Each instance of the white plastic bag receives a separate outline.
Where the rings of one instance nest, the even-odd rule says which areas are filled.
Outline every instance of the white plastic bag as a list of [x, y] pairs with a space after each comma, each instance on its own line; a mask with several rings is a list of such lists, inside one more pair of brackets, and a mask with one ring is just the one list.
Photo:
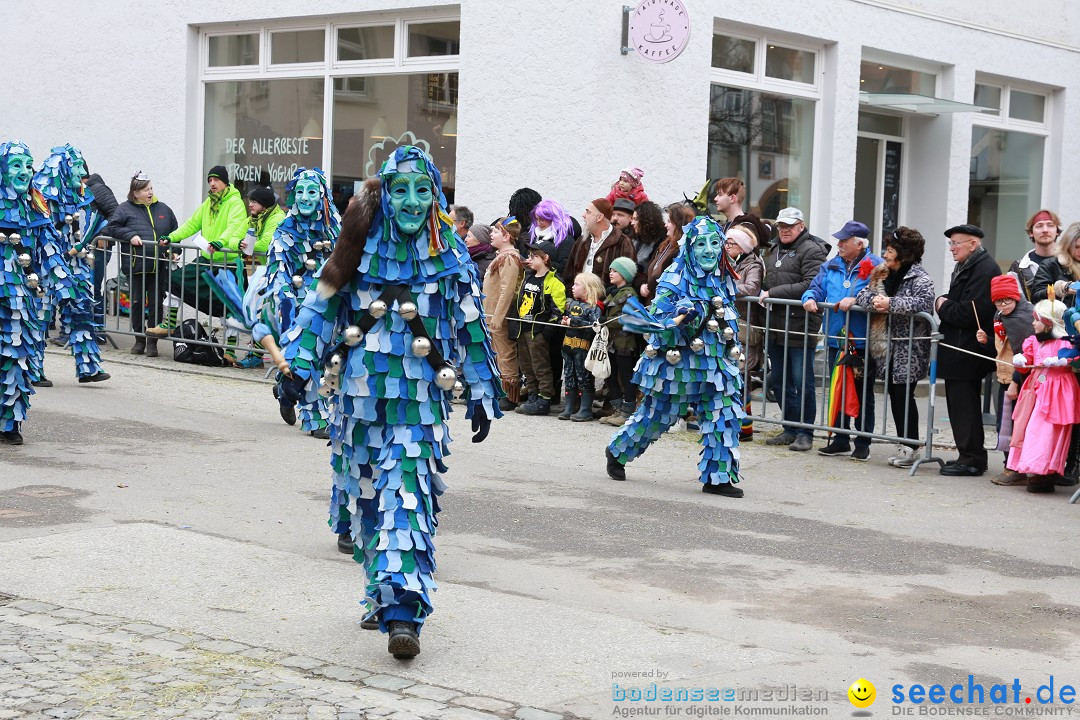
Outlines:
[[606, 326], [600, 326], [597, 330], [585, 360], [585, 368], [598, 380], [606, 379], [612, 373], [607, 349], [609, 334]]

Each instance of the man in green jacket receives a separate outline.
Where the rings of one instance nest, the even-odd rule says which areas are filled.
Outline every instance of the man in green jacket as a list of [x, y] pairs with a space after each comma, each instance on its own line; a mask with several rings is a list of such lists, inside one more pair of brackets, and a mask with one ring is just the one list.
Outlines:
[[211, 316], [223, 316], [226, 308], [203, 277], [204, 272], [228, 267], [230, 257], [236, 259], [249, 226], [245, 204], [239, 191], [229, 184], [226, 168], [219, 165], [210, 169], [207, 176], [209, 196], [190, 218], [176, 230], [160, 239], [163, 245], [181, 241], [199, 233], [208, 245], [195, 260], [170, 273], [170, 290], [165, 301], [168, 311], [166, 319], [159, 325], [145, 330], [148, 336], [165, 337], [177, 328], [180, 307], [186, 303]]
[[266, 264], [267, 256], [277, 228], [287, 215], [277, 203], [273, 190], [269, 187], [260, 186], [253, 189], [248, 196], [248, 209], [250, 213], [249, 225], [255, 236], [255, 241], [252, 259], [255, 266]]

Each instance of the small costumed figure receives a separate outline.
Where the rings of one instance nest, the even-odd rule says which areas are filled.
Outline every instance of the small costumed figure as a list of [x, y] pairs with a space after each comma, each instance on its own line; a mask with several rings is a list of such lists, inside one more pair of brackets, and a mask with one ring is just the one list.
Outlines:
[[678, 255], [659, 279], [655, 301], [647, 310], [634, 297], [628, 298], [621, 321], [626, 330], [645, 334], [648, 344], [637, 364], [632, 382], [644, 393], [643, 402], [613, 437], [606, 451], [608, 476], [625, 481], [625, 465], [643, 453], [660, 436], [693, 408], [699, 414], [703, 448], [698, 468], [703, 492], [740, 498], [738, 438], [743, 415], [742, 384], [738, 366], [743, 354], [738, 342], [735, 277], [724, 251], [725, 236], [719, 224], [710, 218], [698, 217], [685, 227]]
[[32, 269], [32, 253], [41, 229], [49, 223], [43, 198], [31, 189], [33, 159], [26, 145], [19, 142], [7, 142], [0, 145], [0, 441], [15, 445], [23, 444], [22, 427], [29, 408], [29, 399], [33, 392], [33, 380], [40, 375], [41, 354], [43, 350], [43, 329], [38, 318], [41, 290], [38, 276]]
[[[288, 332], [317, 272], [331, 253], [341, 229], [341, 220], [333, 203], [329, 184], [323, 172], [317, 168], [310, 170], [298, 169], [285, 187], [289, 212], [276, 230], [269, 250], [266, 291], [276, 304], [281, 332]], [[303, 402], [298, 406], [303, 430], [320, 439], [327, 439], [329, 411], [326, 398], [320, 396], [314, 403]], [[295, 425], [297, 417], [295, 405], [286, 403], [278, 405], [285, 423]]]
[[285, 356], [291, 367], [278, 392], [313, 402], [318, 391], [312, 379], [323, 373], [322, 387], [335, 397], [330, 429], [334, 491], [330, 506], [331, 527], [349, 527], [355, 543], [354, 558], [366, 567], [368, 616], [389, 634], [388, 649], [396, 658], [411, 658], [420, 652], [419, 631], [432, 610], [431, 593], [436, 589], [433, 539], [450, 440], [447, 424], [458, 368], [476, 443], [485, 439], [499, 411], [500, 381], [481, 306], [481, 293], [464, 243], [455, 238], [441, 187], [441, 176], [431, 157], [415, 146], [399, 146], [345, 212], [340, 239], [319, 275], [316, 291], [308, 294], [290, 330], [284, 334]]
[[87, 247], [104, 225], [104, 219], [89, 209], [94, 195], [84, 187], [84, 179], [89, 175], [81, 151], [69, 145], [54, 148], [33, 180], [34, 187], [47, 201], [52, 228], [44, 234], [36, 253], [36, 268], [45, 286], [45, 319], [51, 323], [51, 312], [59, 312], [63, 332], [76, 362], [76, 374], [80, 383], [99, 382], [109, 379], [110, 375], [103, 370], [96, 333], [100, 326], [95, 321], [93, 309], [93, 249]]

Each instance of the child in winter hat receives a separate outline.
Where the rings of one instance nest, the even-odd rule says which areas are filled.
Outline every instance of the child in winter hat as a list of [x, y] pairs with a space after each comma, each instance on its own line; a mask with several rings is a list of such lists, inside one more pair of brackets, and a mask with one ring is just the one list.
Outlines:
[[617, 199], [624, 198], [629, 199], [637, 205], [647, 201], [648, 198], [641, 181], [645, 171], [637, 167], [628, 167], [623, 169], [606, 198], [613, 206]]

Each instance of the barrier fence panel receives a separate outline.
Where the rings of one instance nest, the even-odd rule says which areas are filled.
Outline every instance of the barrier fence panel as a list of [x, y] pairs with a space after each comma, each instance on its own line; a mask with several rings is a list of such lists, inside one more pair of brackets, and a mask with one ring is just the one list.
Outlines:
[[[763, 402], [748, 413], [750, 421], [779, 424], [793, 433], [818, 431], [849, 436], [849, 445], [857, 438], [884, 441], [921, 449], [912, 459], [910, 475], [926, 462], [944, 466], [944, 460], [934, 454], [937, 351], [941, 339], [935, 318], [928, 314], [873, 313], [854, 305], [846, 312], [840, 311], [836, 303], [818, 303], [818, 314], [806, 313], [800, 301], [768, 298], [761, 304], [756, 297], [739, 297], [737, 301], [742, 318], [744, 354], [743, 380], [747, 400], [752, 397], [755, 373], [760, 370]], [[923, 363], [928, 384], [928, 402], [923, 434], [918, 434], [918, 407], [913, 395]], [[868, 338], [871, 319], [885, 317], [884, 335]], [[857, 313], [868, 317], [865, 329], [853, 334], [851, 318]], [[830, 333], [836, 312], [844, 317], [841, 332]], [[928, 358], [922, 362], [916, 355], [921, 344], [928, 344]], [[895, 371], [908, 382], [892, 383]], [[832, 383], [834, 370], [841, 375], [837, 384]], [[849, 401], [855, 415], [847, 416]], [[878, 358], [869, 350], [876, 344]], [[879, 370], [884, 376], [883, 382], [877, 379]], [[820, 331], [813, 330], [820, 318]], [[836, 360], [844, 362], [837, 370]], [[888, 432], [891, 418], [893, 433]]]

